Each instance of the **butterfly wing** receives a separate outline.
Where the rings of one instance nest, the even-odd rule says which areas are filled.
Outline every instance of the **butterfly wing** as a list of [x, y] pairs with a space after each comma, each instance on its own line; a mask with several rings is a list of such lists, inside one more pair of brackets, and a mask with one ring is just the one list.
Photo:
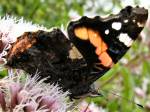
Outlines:
[[57, 29], [49, 32], [45, 31], [29, 32], [24, 33], [14, 44], [13, 42], [11, 49], [10, 48], [6, 57], [7, 63], [6, 65], [13, 68], [22, 69], [31, 74], [35, 74], [36, 70], [39, 70], [41, 78], [45, 77], [49, 77], [47, 81], [53, 83], [57, 83], [61, 86], [64, 91], [69, 90], [71, 98], [76, 98], [83, 95], [88, 95], [95, 92], [91, 88], [91, 84], [109, 70], [114, 64], [118, 62], [121, 57], [125, 54], [139, 34], [143, 28], [145, 23], [147, 19], [148, 14], [147, 10], [138, 7], [134, 8], [130, 7], [125, 7], [127, 8], [122, 9], [119, 14], [111, 16], [107, 18], [102, 18], [98, 16], [94, 18], [82, 17], [80, 20], [71, 22], [68, 27], [68, 33], [70, 40], [68, 40], [61, 30]]
[[[146, 9], [138, 7], [133, 8], [129, 6], [120, 11], [120, 13], [116, 15], [112, 15], [106, 18], [102, 18], [98, 16], [97, 16], [93, 18], [89, 18], [85, 16], [80, 19], [79, 20], [70, 22], [69, 26], [68, 27], [68, 33], [70, 40], [77, 48], [83, 56], [83, 57], [86, 61], [90, 71], [86, 77], [86, 79], [84, 78], [86, 84], [91, 84], [96, 80], [102, 76], [116, 63], [122, 58], [131, 46], [132, 44], [136, 39], [144, 27], [145, 24], [148, 17], [148, 12]], [[85, 87], [80, 87], [83, 88]]]
[[93, 18], [83, 17], [77, 21], [74, 21], [69, 24], [68, 29], [68, 33], [71, 41], [78, 49], [86, 60], [89, 65], [89, 66], [93, 66], [93, 64], [99, 65], [103, 67], [110, 68], [116, 63], [118, 62], [120, 58], [124, 55], [131, 46], [134, 41], [138, 36], [142, 30], [144, 26], [148, 16], [148, 11], [143, 8], [138, 8], [140, 7], [133, 8], [129, 6], [120, 11], [120, 13], [116, 15], [112, 15], [106, 18], [102, 18], [98, 16], [97, 16]]
[[11, 48], [8, 52], [8, 54], [6, 58], [7, 59], [7, 63], [6, 65], [13, 68], [22, 69], [31, 74], [34, 74], [38, 69], [39, 73], [41, 71], [44, 77], [50, 76], [49, 75], [49, 73], [54, 74], [54, 75], [59, 73], [59, 69], [58, 71], [54, 66], [55, 63], [58, 63], [65, 62], [69, 54], [69, 49], [71, 48], [69, 40], [66, 37], [59, 29], [55, 29], [49, 32], [44, 31], [30, 32], [26, 32], [20, 37], [19, 37], [15, 43], [13, 43]]

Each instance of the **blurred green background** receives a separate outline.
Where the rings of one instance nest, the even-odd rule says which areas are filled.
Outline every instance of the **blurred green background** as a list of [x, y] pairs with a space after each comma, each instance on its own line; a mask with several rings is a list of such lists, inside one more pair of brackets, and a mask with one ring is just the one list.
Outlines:
[[[137, 40], [129, 51], [119, 63], [111, 70], [96, 82], [97, 86], [101, 92], [106, 97], [92, 98], [88, 98], [84, 100], [87, 102], [93, 102], [99, 109], [99, 112], [140, 112], [146, 111], [150, 111], [150, 36], [149, 38], [150, 32], [150, 20], [148, 20], [147, 24], [144, 30], [141, 34], [138, 40]], [[74, 18], [85, 15], [90, 16], [99, 15], [101, 16], [119, 12], [119, 10], [127, 5], [141, 5], [150, 9], [150, 0], [0, 0], [0, 15], [3, 16], [7, 14], [13, 16], [22, 17], [26, 20], [38, 24], [42, 25], [48, 28], [55, 27], [60, 27], [63, 25], [65, 29], [69, 21]], [[132, 102], [141, 103], [145, 108], [141, 109]], [[1, 71], [0, 76], [4, 76], [6, 73], [6, 71]], [[98, 111], [94, 110], [95, 107], [89, 112], [98, 112]], [[82, 106], [83, 107], [80, 103], [78, 107]], [[117, 95], [122, 96], [118, 97]]]

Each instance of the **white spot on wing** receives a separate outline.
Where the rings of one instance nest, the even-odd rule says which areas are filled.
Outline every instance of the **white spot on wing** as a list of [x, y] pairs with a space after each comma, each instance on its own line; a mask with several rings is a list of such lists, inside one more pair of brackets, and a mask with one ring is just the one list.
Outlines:
[[109, 33], [109, 29], [107, 29], [106, 31], [105, 29], [105, 34], [108, 35]]
[[113, 22], [112, 24], [112, 28], [116, 30], [120, 30], [122, 26], [123, 25], [119, 22]]
[[134, 18], [133, 22], [135, 23], [136, 21]]
[[124, 43], [124, 45], [127, 45], [125, 46], [130, 47], [132, 45], [133, 41], [128, 35], [129, 34], [123, 33], [121, 33], [118, 38], [120, 42]]
[[124, 23], [128, 23], [129, 22], [127, 18], [126, 20], [125, 18]]

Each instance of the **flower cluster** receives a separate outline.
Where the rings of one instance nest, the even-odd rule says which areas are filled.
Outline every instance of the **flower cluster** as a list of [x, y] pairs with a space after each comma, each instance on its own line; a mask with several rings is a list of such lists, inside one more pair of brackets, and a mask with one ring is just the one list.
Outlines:
[[35, 76], [31, 78], [32, 77], [23, 78], [20, 76], [6, 77], [0, 80], [0, 100], [1, 110], [5, 112], [66, 112], [67, 109], [70, 105], [70, 103], [67, 103], [67, 98], [68, 92], [62, 92], [61, 88], [60, 88], [56, 85], [45, 84], [43, 81], [47, 79], [39, 80], [39, 76], [36, 74]]

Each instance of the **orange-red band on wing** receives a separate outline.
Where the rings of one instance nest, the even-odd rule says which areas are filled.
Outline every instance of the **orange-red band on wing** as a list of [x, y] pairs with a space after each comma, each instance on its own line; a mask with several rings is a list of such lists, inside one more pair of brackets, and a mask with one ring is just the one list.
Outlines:
[[101, 62], [102, 65], [106, 67], [111, 67], [113, 64], [113, 62], [111, 58], [107, 52], [106, 51], [108, 48], [106, 44], [102, 39], [102, 38], [99, 33], [99, 32], [92, 30], [94, 29], [83, 27], [80, 27], [76, 28], [74, 33], [75, 33], [76, 36], [82, 40], [89, 40], [92, 45], [96, 48], [95, 52], [98, 56], [98, 58]]
[[101, 64], [107, 67], [111, 67], [113, 64], [111, 57], [110, 57], [106, 51], [104, 52], [102, 52], [99, 56], [99, 60], [101, 60]]

